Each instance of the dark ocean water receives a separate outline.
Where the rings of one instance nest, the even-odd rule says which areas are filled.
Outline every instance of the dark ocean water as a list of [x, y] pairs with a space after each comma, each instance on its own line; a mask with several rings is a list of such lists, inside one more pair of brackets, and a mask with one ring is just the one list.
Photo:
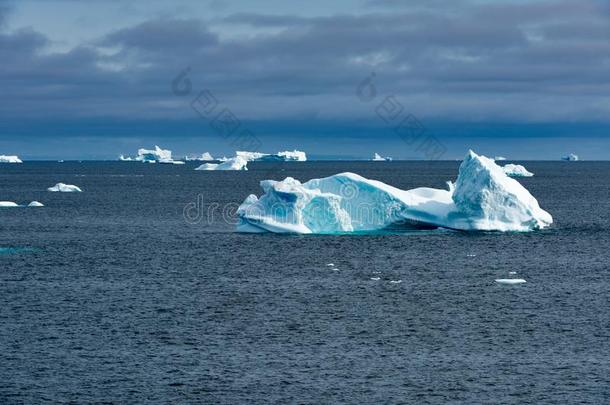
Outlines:
[[[520, 180], [556, 220], [551, 229], [530, 234], [467, 233], [440, 231], [348, 236], [294, 236], [237, 234], [222, 217], [223, 206], [228, 214], [250, 193], [260, 194], [259, 180], [292, 176], [302, 181], [350, 170], [404, 189], [425, 186], [444, 188], [445, 180], [455, 179], [459, 162], [357, 162], [253, 163], [248, 172], [194, 172], [193, 165], [175, 166], [101, 162], [0, 165], [0, 200], [45, 203], [45, 208], [0, 209], [0, 403], [78, 402], [217, 403], [607, 403], [610, 396], [610, 181], [610, 163], [524, 162], [537, 176]], [[60, 181], [84, 188], [81, 194], [49, 193], [45, 189]], [[497, 285], [493, 279], [507, 277], [513, 270], [528, 283], [515, 286]], [[188, 222], [182, 213], [190, 202]]]

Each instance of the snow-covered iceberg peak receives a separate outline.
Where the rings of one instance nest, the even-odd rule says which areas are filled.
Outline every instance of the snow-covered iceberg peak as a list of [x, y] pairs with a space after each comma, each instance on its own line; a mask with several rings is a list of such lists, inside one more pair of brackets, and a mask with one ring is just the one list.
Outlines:
[[0, 163], [23, 163], [22, 161], [18, 156], [14, 155], [0, 155]]
[[70, 185], [62, 183], [57, 183], [55, 186], [48, 188], [48, 191], [53, 192], [82, 192], [82, 190], [78, 187], [74, 185]]
[[521, 165], [512, 164], [508, 164], [502, 167], [502, 168], [507, 175], [511, 177], [530, 177], [534, 176], [534, 174], [528, 171], [525, 167]]
[[302, 183], [290, 177], [282, 181], [265, 180], [260, 183], [264, 193], [259, 199], [254, 195], [248, 196], [237, 212], [240, 219], [237, 229], [244, 232], [317, 233], [324, 234], [373, 231], [387, 228], [440, 227], [462, 230], [528, 231], [545, 227], [552, 223], [552, 217], [540, 208], [537, 202], [519, 182], [506, 176], [503, 170], [490, 159], [469, 152], [461, 165], [457, 182], [447, 190], [420, 188], [404, 191], [375, 180], [370, 180], [353, 173], [343, 173], [321, 179], [315, 179]]
[[478, 155], [470, 150], [461, 165], [452, 198], [461, 217], [459, 222], [470, 225], [457, 227], [459, 229], [495, 230], [504, 231], [524, 231], [543, 228], [551, 224], [553, 220], [550, 214], [540, 208], [536, 199], [517, 181], [507, 176], [503, 169], [491, 159]]
[[202, 170], [206, 171], [217, 170], [248, 170], [247, 165], [248, 161], [241, 156], [237, 156], [226, 160], [222, 163], [218, 164], [211, 163], [207, 163], [203, 164], [194, 170]]

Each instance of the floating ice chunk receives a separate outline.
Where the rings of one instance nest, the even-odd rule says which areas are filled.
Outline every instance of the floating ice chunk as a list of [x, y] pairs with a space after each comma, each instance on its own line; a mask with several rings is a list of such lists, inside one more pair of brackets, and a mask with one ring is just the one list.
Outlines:
[[502, 168], [507, 175], [511, 177], [530, 177], [534, 176], [534, 174], [528, 171], [524, 166], [520, 165], [510, 164], [508, 164], [502, 167]]
[[369, 180], [353, 173], [343, 173], [321, 179], [314, 179], [304, 183], [289, 177], [282, 181], [265, 180], [260, 183], [264, 193], [260, 198], [250, 195], [236, 212], [240, 220], [237, 226], [237, 231], [250, 232], [254, 229], [278, 233], [329, 234], [373, 231], [391, 227], [439, 227], [470, 231], [529, 231], [546, 227], [552, 223], [552, 217], [540, 208], [535, 198], [517, 181], [508, 177], [494, 161], [470, 151], [462, 163], [454, 189], [448, 190], [421, 188], [405, 191], [374, 180]]
[[0, 155], [0, 163], [23, 163], [22, 161], [18, 156], [14, 155]]
[[48, 188], [48, 191], [53, 192], [82, 192], [82, 190], [78, 187], [74, 185], [70, 185], [62, 183], [57, 183], [55, 186]]
[[526, 283], [526, 280], [522, 279], [514, 278], [512, 279], [496, 279], [495, 282], [501, 284], [511, 284], [509, 285], [515, 284], [519, 284]]
[[468, 254], [465, 256], [470, 257], [476, 257], [476, 254]]
[[16, 202], [6, 201], [0, 201], [0, 208], [10, 208], [19, 207], [21, 206], [15, 203]]
[[574, 154], [570, 154], [561, 158], [563, 159], [561, 160], [570, 161], [578, 161], [579, 159], [580, 158], [576, 155]]
[[393, 284], [397, 284], [402, 283], [402, 280], [390, 280], [390, 283]]
[[373, 277], [371, 278], [370, 279], [370, 280], [375, 281], [381, 280], [380, 279], [380, 277]]
[[239, 155], [235, 157], [227, 160], [220, 164], [208, 163], [203, 164], [195, 169], [196, 170], [210, 171], [213, 170], [248, 170], [247, 165], [248, 161]]
[[41, 203], [37, 201], [33, 201], [28, 204], [28, 207], [43, 207], [45, 206]]
[[505, 161], [506, 159], [505, 157], [501, 156], [498, 156], [494, 157], [494, 160], [497, 161]]
[[392, 161], [392, 158], [390, 157], [384, 157], [378, 154], [379, 153], [374, 153], [374, 155], [372, 159], [372, 161]]
[[518, 273], [515, 271], [511, 271], [507, 274], [511, 275], [515, 275]]
[[134, 161], [134, 159], [130, 157], [125, 157], [125, 156], [121, 154], [119, 157], [119, 161]]
[[327, 266], [333, 267], [334, 265], [334, 263], [328, 263]]

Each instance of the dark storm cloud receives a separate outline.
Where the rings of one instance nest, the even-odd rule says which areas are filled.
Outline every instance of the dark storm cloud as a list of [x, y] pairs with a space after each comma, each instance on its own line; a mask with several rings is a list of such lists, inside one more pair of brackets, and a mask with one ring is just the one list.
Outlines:
[[[522, 4], [506, 2], [482, 3], [459, 1], [447, 6], [445, 2], [409, 2], [409, 8], [392, 1], [374, 1], [367, 14], [318, 17], [287, 15], [234, 14], [208, 23], [195, 19], [157, 19], [111, 32], [93, 43], [83, 44], [66, 53], [46, 52], [50, 40], [32, 29], [0, 33], [0, 57], [7, 62], [0, 65], [3, 104], [0, 115], [59, 114], [66, 117], [75, 116], [183, 117], [191, 113], [183, 101], [170, 94], [169, 85], [174, 76], [188, 65], [196, 88], [209, 88], [244, 117], [282, 118], [312, 116], [359, 118], [371, 110], [355, 98], [355, 88], [364, 77], [374, 70], [381, 95], [396, 94], [412, 111], [425, 116], [466, 119], [554, 120], [560, 117], [572, 120], [605, 119], [610, 109], [607, 97], [610, 86], [610, 10], [606, 4], [595, 1], [550, 1]], [[0, 7], [0, 24], [5, 14]]]

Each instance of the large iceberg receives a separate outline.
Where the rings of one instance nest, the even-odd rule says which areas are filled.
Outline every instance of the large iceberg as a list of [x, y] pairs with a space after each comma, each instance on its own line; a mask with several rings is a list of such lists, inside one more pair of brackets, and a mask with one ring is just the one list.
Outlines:
[[461, 165], [457, 181], [446, 190], [427, 188], [420, 188], [404, 191], [375, 180], [370, 180], [353, 173], [343, 173], [302, 183], [290, 177], [282, 181], [263, 180], [261, 184], [264, 194], [259, 198], [254, 195], [249, 195], [236, 212], [239, 218], [237, 230], [244, 232], [264, 232], [318, 234], [327, 234], [375, 231], [385, 229], [433, 228], [439, 227], [467, 231], [528, 231], [544, 228], [552, 223], [552, 216], [540, 208], [536, 199], [517, 181], [507, 176], [493, 160], [469, 151]]
[[23, 163], [22, 161], [18, 156], [14, 155], [0, 155], [0, 163]]
[[47, 189], [48, 191], [53, 192], [82, 192], [82, 191], [78, 186], [65, 184], [63, 183], [57, 183], [56, 185]]
[[248, 170], [247, 165], [248, 161], [241, 156], [237, 156], [226, 160], [222, 163], [218, 164], [211, 163], [207, 163], [203, 164], [194, 170], [202, 170], [206, 171], [217, 170]]
[[238, 151], [237, 150], [236, 155], [245, 159], [248, 161], [306, 161], [307, 159], [305, 152], [296, 150], [292, 151], [285, 151], [279, 152], [275, 154], [270, 154], [258, 152]]
[[528, 171], [525, 167], [521, 165], [512, 164], [508, 164], [502, 167], [502, 168], [507, 175], [511, 177], [530, 177], [534, 176], [534, 174]]

